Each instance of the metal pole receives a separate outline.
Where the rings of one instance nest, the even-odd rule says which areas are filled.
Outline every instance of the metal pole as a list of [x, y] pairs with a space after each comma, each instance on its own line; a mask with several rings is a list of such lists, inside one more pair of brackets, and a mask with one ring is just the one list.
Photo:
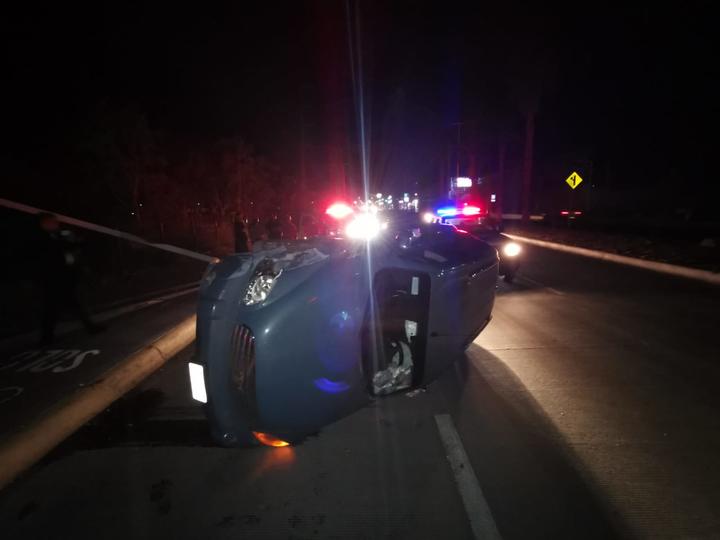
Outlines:
[[532, 184], [533, 154], [535, 111], [529, 110], [526, 116], [526, 127], [523, 163], [522, 201], [522, 219], [523, 223], [528, 223], [529, 219], [530, 203]]

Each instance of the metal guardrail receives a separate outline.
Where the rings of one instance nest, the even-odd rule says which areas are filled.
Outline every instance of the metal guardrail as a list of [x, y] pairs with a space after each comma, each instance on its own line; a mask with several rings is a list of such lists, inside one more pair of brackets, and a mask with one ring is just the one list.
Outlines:
[[552, 242], [506, 233], [507, 237], [529, 244], [551, 249], [625, 265], [670, 275], [701, 281], [715, 285], [720, 285], [720, 273], [672, 264], [626, 256], [587, 248]]
[[2, 198], [0, 198], [0, 206], [31, 214], [37, 214], [43, 212], [49, 212], [56, 216], [59, 221], [77, 227], [105, 234], [147, 246], [207, 262], [213, 262], [216, 258], [212, 256], [192, 251], [184, 248], [162, 243], [153, 243], [135, 235], [100, 225], [67, 216]]

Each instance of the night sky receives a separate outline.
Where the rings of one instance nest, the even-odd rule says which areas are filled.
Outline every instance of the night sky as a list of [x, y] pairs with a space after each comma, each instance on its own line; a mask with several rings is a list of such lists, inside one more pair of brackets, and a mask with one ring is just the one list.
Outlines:
[[509, 168], [518, 167], [523, 138], [523, 108], [529, 94], [537, 96], [536, 175], [540, 187], [574, 164], [593, 163], [593, 179], [598, 185], [697, 195], [699, 201], [710, 188], [718, 118], [718, 90], [715, 19], [708, 3], [677, 4], [674, 10], [648, 2], [644, 6], [611, 10], [599, 4], [554, 9], [545, 3], [532, 6], [491, 3], [364, 2], [359, 3], [331, 2], [236, 2], [229, 6], [115, 2], [78, 7], [60, 3], [52, 7], [26, 6], [6, 14], [2, 23], [5, 46], [2, 158], [7, 172], [20, 176], [51, 156], [53, 147], [76, 127], [96, 104], [104, 100], [141, 110], [154, 130], [200, 138], [239, 135], [290, 175], [296, 175], [301, 145], [317, 176], [345, 176], [353, 188], [359, 181], [359, 135], [352, 65], [361, 69], [372, 188], [403, 190], [415, 184], [429, 189], [443, 177], [460, 122], [465, 152], [475, 155], [475, 174], [493, 174], [499, 137], [509, 140]]

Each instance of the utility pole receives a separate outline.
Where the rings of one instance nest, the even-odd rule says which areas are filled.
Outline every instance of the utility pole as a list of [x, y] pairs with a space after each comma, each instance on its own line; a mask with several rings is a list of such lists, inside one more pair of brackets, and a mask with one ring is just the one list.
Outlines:
[[504, 136], [501, 136], [499, 141], [498, 156], [498, 182], [495, 190], [496, 194], [496, 207], [497, 209], [499, 222], [502, 224], [503, 205], [504, 200], [505, 182], [506, 182], [505, 175], [505, 161], [506, 157], [507, 143]]
[[456, 158], [456, 178], [460, 177], [460, 155], [461, 133], [461, 127], [463, 124], [463, 122], [457, 122], [452, 124], [453, 126], [457, 126], [457, 135]]
[[535, 112], [534, 108], [529, 108], [526, 113], [525, 145], [524, 148], [522, 178], [522, 220], [524, 224], [529, 222], [530, 201], [532, 186], [533, 158], [534, 131], [535, 129]]

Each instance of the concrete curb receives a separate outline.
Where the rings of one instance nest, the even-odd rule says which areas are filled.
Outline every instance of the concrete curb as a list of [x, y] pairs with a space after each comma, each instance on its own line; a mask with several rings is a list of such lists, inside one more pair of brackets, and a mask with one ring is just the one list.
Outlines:
[[173, 328], [151, 344], [147, 345], [114, 366], [97, 381], [56, 404], [40, 418], [22, 431], [11, 436], [0, 444], [0, 490], [8, 485], [24, 471], [36, 463], [66, 438], [124, 394], [133, 388], [172, 357], [194, 341], [196, 317], [192, 315]]
[[720, 274], [704, 270], [666, 263], [619, 255], [607, 252], [574, 246], [552, 242], [506, 233], [507, 236], [515, 240], [529, 244], [583, 256], [626, 265], [675, 276], [701, 281], [715, 285], [720, 285]]

